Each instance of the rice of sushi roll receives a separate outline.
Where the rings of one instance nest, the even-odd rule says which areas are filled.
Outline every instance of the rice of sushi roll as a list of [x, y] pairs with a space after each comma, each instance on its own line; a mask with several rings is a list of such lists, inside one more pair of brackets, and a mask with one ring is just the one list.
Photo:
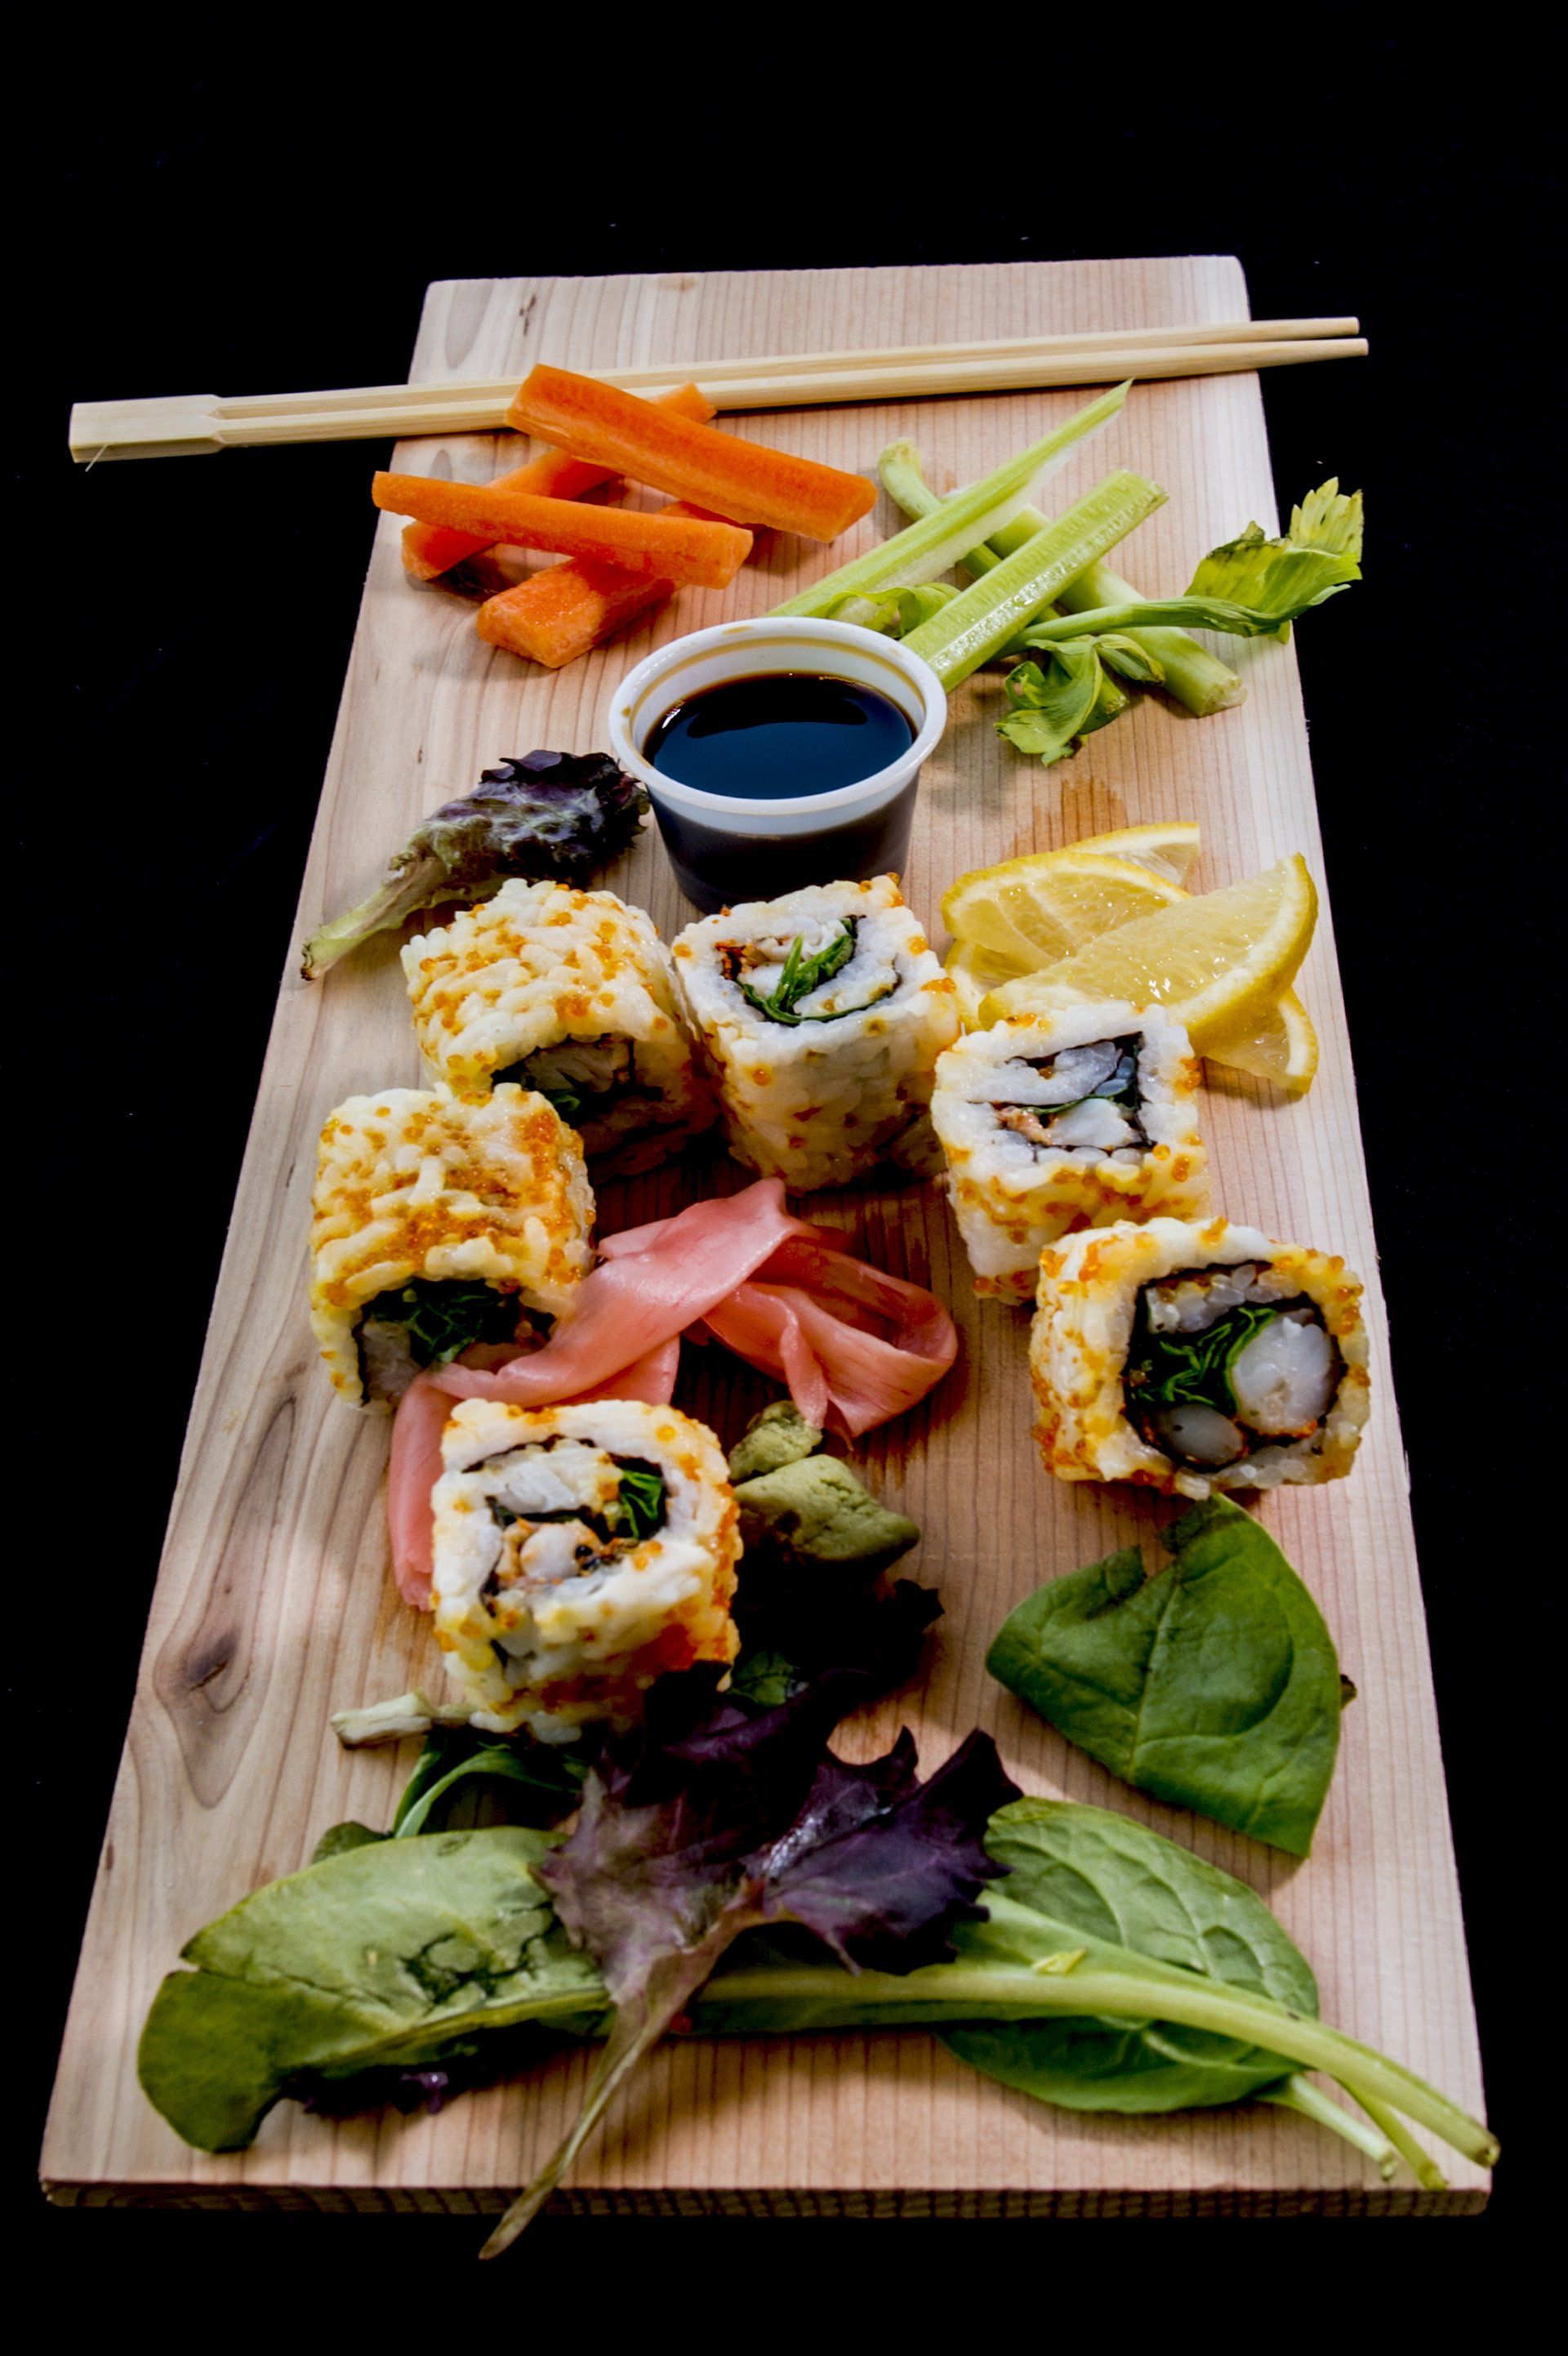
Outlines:
[[729, 1663], [739, 1645], [730, 1610], [740, 1548], [737, 1510], [722, 1453], [708, 1429], [669, 1407], [612, 1399], [531, 1409], [478, 1398], [460, 1403], [443, 1431], [442, 1472], [433, 1490], [433, 1601], [435, 1638], [475, 1726], [502, 1733], [523, 1728], [543, 1741], [566, 1742], [589, 1720], [629, 1724], [640, 1715], [646, 1689], [662, 1675], [702, 1662]]
[[1021, 1302], [1033, 1298], [1042, 1247], [1074, 1230], [1156, 1215], [1199, 1217], [1209, 1209], [1206, 1151], [1200, 1138], [1194, 1101], [1200, 1071], [1185, 1030], [1157, 1011], [1105, 1002], [1035, 1014], [966, 1034], [938, 1060], [931, 1116], [947, 1162], [949, 1196], [980, 1293]]
[[481, 1103], [466, 1103], [446, 1090], [391, 1089], [349, 1098], [329, 1115], [321, 1135], [311, 1243], [310, 1318], [335, 1388], [350, 1404], [388, 1409], [423, 1366], [448, 1363], [471, 1344], [540, 1341], [591, 1268], [594, 1205], [580, 1141], [543, 1097], [507, 1083]]
[[689, 926], [673, 943], [674, 969], [682, 1007], [716, 1079], [731, 1151], [745, 1164], [800, 1193], [848, 1183], [891, 1161], [922, 1176], [941, 1166], [928, 1110], [935, 1063], [960, 1029], [955, 994], [891, 876], [804, 888], [773, 901], [744, 903]]
[[679, 1020], [671, 985], [669, 956], [648, 916], [609, 893], [511, 879], [492, 897], [405, 946], [401, 956], [421, 1048], [432, 1072], [461, 1096], [478, 1098], [508, 1080], [544, 1093], [581, 1138], [595, 1176], [627, 1175], [654, 1167], [713, 1120], [715, 1107]]
[[1220, 1219], [1202, 1225], [1161, 1217], [1083, 1232], [1044, 1249], [1029, 1350], [1038, 1406], [1037, 1435], [1047, 1466], [1061, 1479], [1135, 1482], [1197, 1499], [1222, 1490], [1328, 1482], [1349, 1473], [1371, 1408], [1367, 1336], [1360, 1312], [1362, 1287], [1342, 1260]]

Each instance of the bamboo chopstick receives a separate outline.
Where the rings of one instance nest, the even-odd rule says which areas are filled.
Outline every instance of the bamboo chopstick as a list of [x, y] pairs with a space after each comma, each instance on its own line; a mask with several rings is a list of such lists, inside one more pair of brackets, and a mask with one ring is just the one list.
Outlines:
[[[890, 349], [706, 360], [598, 371], [610, 382], [638, 393], [667, 389], [696, 378], [720, 410], [741, 411], [1105, 383], [1129, 377], [1150, 380], [1236, 371], [1367, 355], [1355, 318], [1326, 318], [1089, 332], [1078, 335]], [[383, 439], [501, 430], [517, 384], [516, 377], [458, 383], [391, 386], [243, 397], [204, 395], [78, 404], [70, 413], [69, 449], [78, 464], [104, 459], [202, 454], [229, 447], [356, 438]]]

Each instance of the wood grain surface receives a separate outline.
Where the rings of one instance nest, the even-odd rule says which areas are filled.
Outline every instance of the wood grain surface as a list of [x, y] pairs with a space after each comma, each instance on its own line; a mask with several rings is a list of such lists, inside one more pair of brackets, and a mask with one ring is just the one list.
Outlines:
[[[385, 1823], [412, 1753], [340, 1751], [327, 1716], [438, 1676], [425, 1628], [389, 1585], [381, 1501], [388, 1426], [340, 1407], [317, 1367], [303, 1307], [308, 1201], [320, 1120], [344, 1095], [419, 1077], [395, 946], [386, 944], [310, 987], [285, 971], [192, 1415], [42, 2157], [44, 2183], [57, 2200], [492, 2210], [547, 2156], [578, 2104], [583, 2056], [425, 2116], [325, 2121], [283, 2104], [247, 2153], [212, 2158], [186, 2149], [138, 2091], [133, 2051], [150, 1998], [186, 1938], [261, 1881], [303, 1865], [323, 1826], [349, 1815]], [[1410, 2064], [1479, 2113], [1479, 2069], [1422, 1609], [1328, 894], [1300, 989], [1322, 1036], [1321, 1076], [1299, 1104], [1211, 1066], [1203, 1109], [1219, 1205], [1279, 1236], [1342, 1252], [1368, 1280], [1376, 1398], [1370, 1435], [1349, 1482], [1264, 1500], [1260, 1512], [1315, 1591], [1358, 1692], [1312, 1859], [1303, 1864], [1128, 1792], [987, 1678], [983, 1653], [1004, 1613], [1045, 1577], [1079, 1565], [1165, 1517], [1167, 1505], [1048, 1479], [1030, 1443], [1024, 1316], [972, 1301], [962, 1252], [936, 1189], [813, 1197], [811, 1208], [879, 1264], [936, 1287], [963, 1324], [961, 1365], [924, 1408], [862, 1445], [869, 1479], [924, 1526], [913, 1568], [944, 1601], [923, 1681], [847, 1730], [840, 1747], [869, 1757], [907, 1721], [929, 1768], [976, 1723], [990, 1729], [1024, 1788], [1127, 1809], [1245, 1879], [1272, 1903], [1318, 1972], [1324, 2017]], [[1481, 2205], [1485, 2174], [1454, 2158], [1445, 2195], [1392, 2186], [1339, 2140], [1266, 2106], [1141, 2120], [1054, 2112], [973, 2074], [922, 2033], [672, 2045], [659, 2054], [581, 2165], [562, 2206], [680, 2213], [1384, 2213]], [[837, 348], [1237, 318], [1247, 307], [1240, 266], [1216, 258], [433, 285], [410, 372], [421, 380], [520, 373], [538, 358], [581, 369], [789, 349]], [[655, 642], [731, 615], [763, 611], [853, 552], [773, 541], [728, 593], [691, 592], [623, 641], [553, 676], [483, 646], [462, 599], [404, 581], [395, 518], [379, 525], [295, 931], [359, 897], [417, 819], [505, 754], [600, 745], [613, 682]], [[1197, 887], [1235, 881], [1299, 849], [1325, 886], [1295, 654], [1272, 645], [1243, 651], [1249, 701], [1200, 723], [1150, 698], [1050, 774], [1012, 753], [989, 727], [1000, 688], [982, 679], [957, 692], [950, 734], [925, 774], [906, 893], [933, 926], [947, 881], [973, 865], [1137, 820], [1192, 817], [1203, 827]], [[1118, 465], [1153, 475], [1170, 497], [1115, 559], [1147, 592], [1181, 588], [1197, 555], [1251, 519], [1276, 523], [1258, 380], [1251, 375], [1136, 388], [1120, 420], [1052, 487], [1055, 505]], [[894, 435], [912, 437], [942, 489], [972, 478], [1070, 412], [1080, 397], [1058, 392], [769, 415], [757, 437], [865, 473]], [[712, 1149], [600, 1198], [605, 1232], [745, 1179]], [[667, 937], [688, 919], [652, 831], [603, 882], [651, 910]], [[681, 1398], [731, 1439], [757, 1395], [747, 1371], [709, 1349]], [[395, 464], [482, 482], [513, 458], [509, 436], [403, 444]], [[897, 527], [884, 499], [855, 544]]]

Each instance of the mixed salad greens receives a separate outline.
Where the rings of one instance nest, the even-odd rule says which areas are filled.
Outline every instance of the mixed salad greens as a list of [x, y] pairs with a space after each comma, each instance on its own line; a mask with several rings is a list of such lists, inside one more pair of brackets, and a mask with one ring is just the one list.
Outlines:
[[[142, 2084], [177, 2133], [208, 2150], [242, 2147], [282, 2097], [335, 2110], [430, 2101], [534, 2065], [569, 2039], [602, 2040], [580, 2117], [485, 2247], [494, 2255], [514, 2239], [563, 2179], [618, 2090], [662, 2037], [928, 2027], [966, 2064], [1034, 2098], [1069, 2107], [1149, 2114], [1259, 2099], [1288, 2106], [1343, 2136], [1392, 2175], [1402, 2158], [1427, 2187], [1444, 2181], [1415, 2127], [1484, 2165], [1497, 2157], [1489, 2131], [1405, 2069], [1321, 2022], [1311, 1966], [1246, 1885], [1126, 1817], [1079, 1804], [1021, 1797], [979, 1732], [923, 1781], [907, 1732], [879, 1760], [854, 1765], [829, 1747], [838, 1719], [910, 1674], [936, 1598], [886, 1573], [919, 1531], [878, 1505], [794, 1408], [782, 1401], [755, 1419], [731, 1459], [764, 1577], [745, 1612], [746, 1649], [725, 1692], [707, 1669], [661, 1678], [643, 1724], [580, 1758], [434, 1724], [389, 1830], [335, 1826], [304, 1871], [265, 1887], [196, 1935], [155, 1999], [139, 2050]], [[1117, 1773], [1285, 1846], [1305, 1847], [1332, 1767], [1341, 1687], [1331, 1642], [1285, 1558], [1240, 1509], [1217, 1499], [1165, 1533], [1172, 1566], [1146, 1581], [1135, 1553], [1090, 1567], [1022, 1606], [997, 1637], [991, 1665]], [[795, 1655], [839, 1581], [832, 1663]], [[476, 1790], [505, 1821], [454, 1830], [447, 1812]], [[409, 1696], [352, 1740], [421, 1724]], [[792, 1591], [789, 1565], [818, 1582], [805, 1608]], [[1311, 2070], [1338, 2083], [1352, 2110], [1302, 2075]]]
[[[778, 2033], [858, 2027], [933, 2027], [960, 2060], [1037, 2098], [1074, 2108], [1157, 2113], [1258, 2098], [1287, 2104], [1347, 2137], [1391, 2174], [1403, 2157], [1426, 2186], [1443, 2181], [1407, 2121], [1484, 2165], [1497, 2157], [1489, 2132], [1401, 2066], [1318, 2021], [1312, 1972], [1269, 1911], [1244, 1885], [1130, 1819], [1077, 1804], [1018, 1798], [986, 1737], [973, 1736], [924, 1783], [906, 1734], [881, 1761], [850, 1767], [827, 1750], [827, 1732], [865, 1682], [822, 1679], [771, 1709], [715, 1701], [693, 1674], [660, 1684], [655, 1723], [588, 1770], [578, 1826], [566, 1841], [522, 1824], [408, 1835], [360, 1840], [262, 1890], [195, 1936], [156, 1997], [139, 2049], [143, 2086], [176, 2131], [204, 2149], [241, 2147], [281, 2096], [351, 2108], [411, 2082], [434, 2096], [544, 2058], [561, 2036], [604, 2038], [581, 2117], [487, 2248], [506, 2247], [559, 2182], [619, 2086], [676, 2019], [697, 2034]], [[1299, 2072], [1322, 2071], [1358, 2102], [1362, 2120], [1306, 2083]]]

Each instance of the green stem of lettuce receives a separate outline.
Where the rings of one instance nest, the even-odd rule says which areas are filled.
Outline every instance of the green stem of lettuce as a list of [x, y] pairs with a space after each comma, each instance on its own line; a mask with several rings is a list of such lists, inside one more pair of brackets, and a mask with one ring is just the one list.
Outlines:
[[724, 1912], [696, 1947], [667, 1954], [655, 1964], [638, 1999], [619, 2004], [610, 2026], [608, 2040], [592, 2075], [579, 2115], [544, 2169], [507, 2211], [480, 2253], [482, 2259], [499, 2256], [529, 2223], [570, 2170], [615, 2095], [711, 1974], [716, 1963], [733, 1941], [762, 1918], [738, 1905]]
[[429, 905], [447, 876], [443, 864], [432, 852], [402, 853], [389, 864], [389, 874], [364, 901], [319, 926], [302, 946], [301, 970], [306, 980], [317, 979], [369, 936], [400, 924], [406, 916]]
[[1093, 401], [1050, 434], [916, 522], [773, 610], [777, 616], [818, 617], [843, 611], [843, 600], [899, 585], [917, 586], [933, 581], [958, 562], [965, 552], [1009, 522], [1031, 490], [1066, 462], [1073, 448], [1109, 423], [1125, 402], [1130, 384], [1124, 383]]
[[[1244, 701], [1247, 691], [1236, 673], [1183, 630], [1139, 627], [1127, 631], [1159, 667], [1165, 690], [1197, 716], [1208, 716]], [[944, 504], [924, 481], [919, 453], [907, 440], [893, 444], [883, 455], [880, 469], [886, 490], [903, 512], [918, 519], [935, 512]], [[1146, 602], [1134, 585], [1100, 562], [1059, 590], [1053, 604], [1071, 615], [1104, 606], [1132, 607]], [[1028, 542], [1049, 521], [1038, 509], [1025, 505], [1009, 524], [965, 554], [960, 567], [976, 579]]]
[[1255, 2099], [1289, 2110], [1336, 2135], [1363, 2153], [1377, 2166], [1384, 2181], [1391, 2181], [1397, 2170], [1400, 2154], [1392, 2136], [1379, 2133], [1375, 2126], [1356, 2117], [1302, 2076], [1296, 2073], [1276, 2088], [1261, 2093]]
[[1425, 2190], [1441, 2190], [1446, 2189], [1447, 2179], [1441, 2169], [1416, 2140], [1397, 2113], [1375, 2098], [1362, 2093], [1357, 2097], [1374, 2126], [1381, 2132]]
[[[1367, 2098], [1413, 2120], [1481, 2167], [1494, 2165], [1499, 2148], [1489, 2130], [1413, 2072], [1335, 2029], [1247, 1990], [1213, 1984], [1173, 1965], [1144, 1965], [1137, 1973], [1088, 1968], [1056, 1976], [1020, 1967], [955, 1961], [900, 1976], [861, 1971], [851, 1981], [856, 2007], [961, 2006], [971, 2018], [1020, 2018], [1047, 2013], [1146, 2020], [1153, 2017], [1257, 2045], [1300, 2069], [1322, 2071], [1371, 2113]], [[773, 1965], [726, 1973], [712, 1993], [732, 2005], [747, 1992], [777, 2002], [799, 2002], [821, 1987], [825, 1966]]]
[[1108, 477], [1057, 519], [1034, 534], [901, 642], [930, 663], [945, 687], [956, 684], [1001, 650], [1063, 586], [1105, 553], [1164, 502], [1167, 495], [1155, 483], [1123, 470]]

